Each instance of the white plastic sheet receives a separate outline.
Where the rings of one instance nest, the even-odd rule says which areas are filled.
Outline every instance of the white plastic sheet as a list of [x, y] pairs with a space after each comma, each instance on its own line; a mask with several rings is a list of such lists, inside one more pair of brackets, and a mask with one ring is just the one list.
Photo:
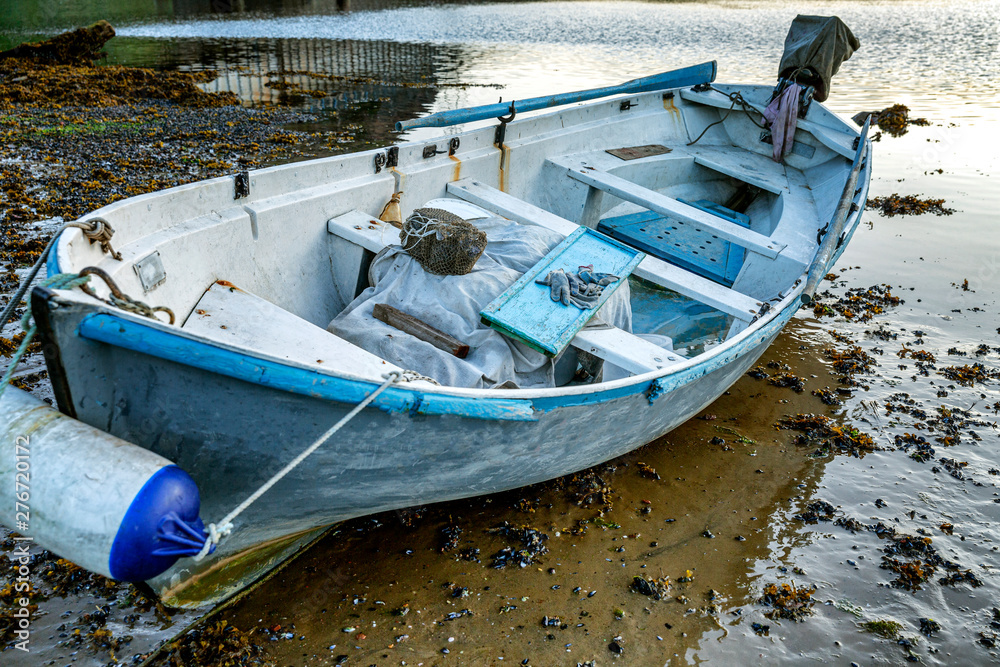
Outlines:
[[[504, 291], [563, 239], [562, 235], [544, 228], [522, 225], [494, 216], [469, 220], [488, 235], [487, 248], [471, 273], [459, 276], [440, 276], [428, 273], [398, 245], [388, 246], [375, 257], [369, 271], [370, 286], [328, 325], [328, 330], [392, 363], [433, 378], [443, 385], [476, 388], [489, 388], [510, 383], [519, 387], [555, 386], [555, 361], [480, 323], [479, 312]], [[471, 352], [463, 360], [375, 319], [371, 313], [376, 302], [399, 309], [468, 344]], [[613, 325], [631, 331], [631, 311], [628, 285], [626, 280], [607, 301], [588, 326]]]

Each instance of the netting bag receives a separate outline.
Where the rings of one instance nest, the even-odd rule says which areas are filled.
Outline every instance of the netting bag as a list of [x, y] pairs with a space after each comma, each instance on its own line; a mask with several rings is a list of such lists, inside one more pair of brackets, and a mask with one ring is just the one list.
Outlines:
[[470, 223], [448, 211], [432, 208], [415, 209], [403, 224], [400, 234], [400, 241], [404, 250], [418, 261], [425, 270], [436, 275], [464, 275], [470, 273], [485, 249], [487, 241], [486, 234]]

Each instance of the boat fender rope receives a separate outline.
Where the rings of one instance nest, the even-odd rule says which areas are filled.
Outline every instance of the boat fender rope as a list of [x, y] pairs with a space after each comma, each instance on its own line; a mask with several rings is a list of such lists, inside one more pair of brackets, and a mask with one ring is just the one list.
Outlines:
[[[37, 332], [37, 326], [32, 319], [32, 310], [29, 303], [21, 319], [20, 324], [25, 334], [14, 354], [0, 384], [0, 397], [4, 393], [15, 371]], [[89, 276], [80, 276], [76, 274], [61, 273], [51, 277], [41, 282], [39, 286], [57, 289], [71, 289], [78, 286], [82, 287], [89, 280]], [[21, 299], [16, 293], [8, 307], [10, 311]], [[31, 283], [33, 276], [25, 278], [24, 287]], [[2, 323], [6, 324], [8, 315], [5, 310]]]
[[193, 557], [196, 562], [203, 559], [226, 537], [231, 534], [234, 528], [233, 522], [240, 514], [326, 442], [344, 426], [394, 383], [400, 381], [411, 381], [409, 378], [416, 374], [412, 371], [392, 371], [382, 376], [386, 379], [377, 389], [360, 402], [344, 417], [328, 430], [284, 467], [263, 484], [221, 520], [217, 523], [210, 523], [207, 528], [208, 535], [200, 551]]

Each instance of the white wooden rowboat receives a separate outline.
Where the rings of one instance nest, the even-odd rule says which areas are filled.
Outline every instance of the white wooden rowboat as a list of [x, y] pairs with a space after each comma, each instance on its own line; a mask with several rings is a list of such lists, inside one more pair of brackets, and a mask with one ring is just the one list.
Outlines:
[[[175, 313], [174, 325], [111, 305], [106, 284], [93, 278], [94, 297], [79, 290], [35, 288], [32, 303], [60, 413], [160, 457], [149, 471], [176, 464], [198, 485], [201, 517], [216, 521], [384, 382], [387, 371], [405, 369], [325, 329], [367, 286], [371, 258], [399, 236], [377, 217], [393, 195], [401, 191], [402, 216], [431, 202], [475, 222], [492, 215], [563, 238], [583, 225], [625, 239], [646, 253], [629, 280], [632, 327], [581, 328], [559, 360], [576, 371], [579, 350], [603, 362], [602, 382], [555, 376], [555, 385], [513, 389], [438, 385], [423, 379], [393, 384], [330, 440], [239, 517], [233, 533], [202, 561], [173, 556], [149, 582], [169, 605], [200, 606], [227, 597], [285, 558], [332, 523], [367, 514], [506, 490], [565, 475], [616, 457], [663, 435], [711, 403], [751, 367], [814, 288], [858, 225], [871, 171], [868, 140], [815, 101], [799, 121], [794, 147], [780, 164], [756, 124], [773, 88], [758, 86], [676, 84], [671, 88], [614, 96], [504, 123], [502, 135], [495, 126], [365, 152], [274, 167], [187, 185], [114, 203], [83, 219], [110, 222], [117, 260], [75, 228], [62, 233], [49, 258], [49, 275], [98, 267], [126, 294]], [[90, 557], [82, 540], [62, 555], [85, 563], [106, 558], [108, 548]], [[88, 466], [85, 454], [62, 453], [63, 472]], [[8, 433], [27, 408], [24, 397], [15, 409], [5, 397]], [[67, 518], [38, 517], [54, 534], [65, 535]], [[121, 511], [105, 522], [120, 536]], [[736, 92], [747, 105], [729, 113]], [[130, 482], [137, 490], [151, 473]], [[127, 451], [114, 439], [109, 451]], [[101, 483], [115, 485], [112, 470]]]

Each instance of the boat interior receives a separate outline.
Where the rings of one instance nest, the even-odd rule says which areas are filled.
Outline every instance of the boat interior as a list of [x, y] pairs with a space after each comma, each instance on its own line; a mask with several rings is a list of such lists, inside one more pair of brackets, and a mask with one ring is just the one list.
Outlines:
[[[496, 215], [519, 225], [540, 227], [566, 237], [584, 226], [632, 249], [637, 261], [628, 278], [631, 326], [574, 329], [554, 385], [607, 381], [664, 370], [684, 364], [741, 334], [794, 288], [817, 252], [818, 232], [831, 219], [855, 154], [856, 132], [816, 102], [799, 121], [794, 143], [782, 162], [774, 161], [768, 135], [758, 126], [760, 110], [769, 102], [771, 87], [717, 85], [638, 94], [521, 117], [498, 129], [492, 126], [378, 150], [256, 170], [245, 179], [226, 177], [122, 201], [93, 213], [116, 228], [113, 244], [123, 258], [115, 261], [75, 229], [64, 235], [57, 248], [60, 271], [78, 271], [90, 265], [104, 269], [124, 292], [153, 306], [170, 307], [181, 332], [306, 368], [377, 380], [398, 366], [326, 329], [368, 287], [371, 262], [385, 247], [399, 244], [399, 230], [378, 218], [395, 194], [403, 217], [430, 204], [470, 221]], [[579, 373], [587, 358], [603, 361], [603, 372]], [[737, 91], [751, 113], [732, 102]], [[103, 284], [93, 280], [98, 296], [108, 295]], [[412, 312], [418, 320], [433, 321], [430, 313]]]

